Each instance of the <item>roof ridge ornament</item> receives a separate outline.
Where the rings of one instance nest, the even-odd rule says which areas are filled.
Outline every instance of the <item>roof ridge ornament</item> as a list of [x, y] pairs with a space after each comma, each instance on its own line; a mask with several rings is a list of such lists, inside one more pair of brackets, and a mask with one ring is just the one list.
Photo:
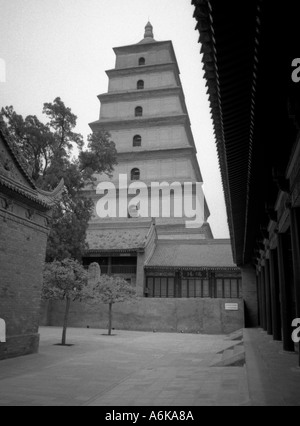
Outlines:
[[154, 36], [153, 31], [153, 27], [150, 22], [151, 21], [148, 21], [145, 27], [144, 39], [145, 38], [152, 38], [153, 40]]
[[149, 20], [145, 27], [144, 38], [137, 44], [144, 44], [156, 42], [155, 38], [154, 40], [153, 27]]

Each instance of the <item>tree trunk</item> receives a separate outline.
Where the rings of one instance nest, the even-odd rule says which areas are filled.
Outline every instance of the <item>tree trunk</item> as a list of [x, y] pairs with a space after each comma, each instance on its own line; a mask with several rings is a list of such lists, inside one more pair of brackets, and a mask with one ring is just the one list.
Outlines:
[[112, 333], [112, 303], [109, 303], [109, 320], [108, 335], [111, 335]]
[[61, 343], [63, 346], [66, 345], [66, 335], [68, 323], [69, 310], [70, 310], [71, 299], [69, 298], [67, 298], [66, 301], [66, 305], [64, 319], [63, 328], [62, 339], [62, 343]]

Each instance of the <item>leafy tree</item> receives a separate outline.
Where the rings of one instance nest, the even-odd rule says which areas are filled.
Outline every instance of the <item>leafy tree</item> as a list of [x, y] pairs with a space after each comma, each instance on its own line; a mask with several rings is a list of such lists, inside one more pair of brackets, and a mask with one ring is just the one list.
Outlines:
[[[16, 148], [22, 155], [29, 168], [29, 172], [36, 183], [42, 189], [50, 191], [56, 188], [61, 179], [64, 179], [64, 192], [61, 200], [57, 204], [53, 214], [53, 222], [47, 245], [46, 261], [50, 262], [56, 259], [61, 260], [68, 257], [80, 260], [83, 252], [86, 248], [85, 241], [87, 226], [92, 214], [93, 204], [92, 200], [86, 197], [82, 191], [86, 184], [93, 182], [95, 173], [111, 176], [116, 160], [117, 153], [114, 142], [110, 141], [110, 134], [103, 130], [88, 136], [87, 149], [82, 148], [84, 144], [82, 135], [74, 132], [77, 120], [70, 108], [66, 107], [62, 100], [58, 97], [53, 102], [44, 104], [43, 112], [49, 121], [45, 124], [41, 123], [36, 116], [28, 116], [24, 118], [15, 112], [12, 106], [2, 108], [0, 115], [0, 124], [9, 135]], [[78, 151], [77, 158], [72, 157], [72, 152], [75, 147]]]
[[10, 139], [14, 144], [17, 151], [22, 154], [22, 157], [27, 165], [28, 172], [32, 177], [34, 181], [38, 182], [45, 174], [50, 164], [50, 160], [53, 153], [52, 147], [54, 143], [54, 139], [49, 127], [38, 120], [36, 116], [29, 115], [25, 119], [20, 115], [15, 112], [12, 106], [1, 109], [0, 116], [0, 122], [3, 129], [10, 137]]
[[70, 306], [72, 301], [80, 300], [84, 289], [87, 284], [87, 272], [78, 261], [71, 259], [66, 259], [45, 264], [43, 282], [42, 298], [45, 300], [65, 300], [66, 303], [63, 326], [62, 339], [61, 344], [66, 346], [66, 338]]
[[97, 305], [100, 303], [108, 304], [109, 311], [108, 314], [109, 321], [108, 324], [108, 335], [111, 335], [112, 331], [112, 308], [114, 304], [136, 299], [136, 289], [124, 279], [122, 277], [110, 275], [106, 275], [102, 274], [96, 282], [94, 281], [89, 282], [87, 286], [83, 290], [82, 295], [85, 301], [90, 304]]
[[70, 108], [66, 107], [61, 99], [58, 96], [53, 103], [44, 103], [43, 113], [50, 119], [48, 125], [54, 132], [55, 140], [54, 151], [59, 152], [61, 156], [61, 154], [67, 154], [67, 152], [72, 150], [74, 142], [79, 148], [83, 148], [83, 139], [81, 135], [72, 131], [76, 127], [77, 117], [72, 113]]

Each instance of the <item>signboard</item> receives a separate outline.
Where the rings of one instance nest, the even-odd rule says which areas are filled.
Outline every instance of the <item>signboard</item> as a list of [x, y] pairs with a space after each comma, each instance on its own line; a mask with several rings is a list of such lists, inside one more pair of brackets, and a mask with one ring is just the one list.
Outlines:
[[199, 270], [189, 270], [185, 271], [181, 271], [181, 277], [184, 278], [198, 278], [207, 279], [208, 277], [208, 275], [207, 271]]
[[237, 311], [239, 309], [238, 304], [239, 303], [225, 303], [225, 310]]
[[0, 343], [5, 343], [6, 341], [6, 325], [4, 320], [0, 318]]
[[147, 278], [156, 277], [175, 277], [175, 271], [147, 271]]

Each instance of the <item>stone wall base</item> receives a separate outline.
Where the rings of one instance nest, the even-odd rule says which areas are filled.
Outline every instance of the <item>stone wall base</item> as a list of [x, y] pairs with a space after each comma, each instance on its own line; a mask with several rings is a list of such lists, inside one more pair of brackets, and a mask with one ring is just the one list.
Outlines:
[[11, 358], [23, 355], [33, 354], [38, 352], [39, 342], [40, 337], [39, 334], [27, 334], [19, 336], [8, 336], [5, 343], [0, 343], [0, 360]]

